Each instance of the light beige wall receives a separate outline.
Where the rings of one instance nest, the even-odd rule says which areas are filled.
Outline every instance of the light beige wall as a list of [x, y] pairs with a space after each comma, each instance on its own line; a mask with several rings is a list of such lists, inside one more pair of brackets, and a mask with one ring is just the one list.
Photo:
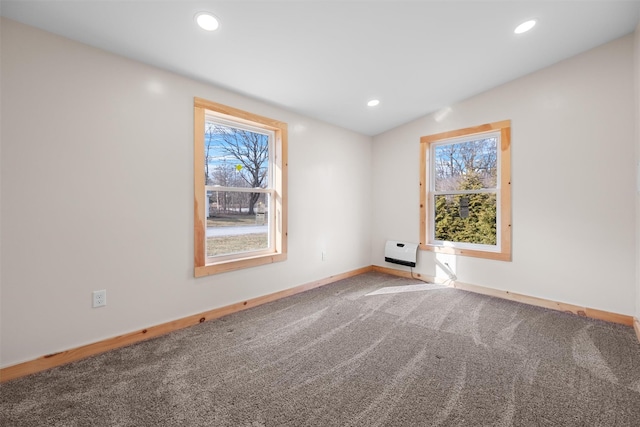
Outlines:
[[[340, 129], [279, 108], [138, 63], [4, 19], [1, 27], [2, 152], [2, 239], [1, 366], [7, 366], [66, 349], [370, 265], [371, 138]], [[193, 99], [194, 95], [289, 123], [289, 259], [285, 262], [199, 279], [193, 278]], [[91, 309], [91, 291], [107, 289], [107, 307]], [[327, 250], [327, 261], [321, 261], [321, 249]]]
[[[2, 271], [3, 259], [2, 255], [3, 251], [3, 241], [2, 228], [0, 225], [0, 309], [1, 311], [2, 305]], [[2, 190], [3, 186], [2, 179], [2, 144], [1, 133], [0, 136], [0, 224], [2, 223], [2, 213], [3, 209], [2, 204]], [[0, 54], [0, 82], [2, 78], [2, 66], [1, 68], [2, 58]], [[2, 335], [0, 332], [0, 349], [1, 349], [3, 345]], [[0, 18], [0, 36], [1, 36], [3, 22]], [[2, 115], [0, 110], [0, 131], [2, 128]], [[0, 331], [2, 330], [2, 316], [0, 311]], [[2, 99], [2, 88], [0, 84], [0, 103]], [[1, 49], [1, 42], [2, 42], [0, 37], [0, 47]]]
[[[455, 269], [458, 281], [630, 315], [634, 313], [636, 249], [635, 244], [635, 122], [633, 84], [633, 36], [627, 36], [454, 105], [447, 115], [431, 114], [374, 138], [373, 167], [374, 209], [372, 243], [372, 262], [384, 266], [383, 247], [386, 239], [419, 241], [419, 136], [508, 119], [512, 122], [513, 262], [505, 262], [466, 257], [437, 256]], [[416, 271], [445, 278], [444, 272], [436, 268], [435, 254], [421, 251]]]
[[636, 104], [636, 161], [637, 165], [636, 186], [637, 195], [636, 214], [636, 248], [637, 252], [636, 257], [636, 281], [637, 285], [636, 294], [636, 318], [640, 320], [640, 23], [639, 21], [634, 34], [635, 38], [634, 42], [635, 64], [634, 76], [635, 74]]

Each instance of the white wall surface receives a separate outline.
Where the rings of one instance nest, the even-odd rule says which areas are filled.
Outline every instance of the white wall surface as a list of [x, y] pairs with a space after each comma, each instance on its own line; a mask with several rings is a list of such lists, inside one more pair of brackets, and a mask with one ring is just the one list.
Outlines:
[[636, 295], [636, 318], [640, 320], [640, 22], [639, 22], [634, 33], [635, 37], [634, 43], [635, 59], [635, 69], [636, 107], [636, 157], [637, 167], [636, 188], [637, 194], [636, 217], [636, 248], [637, 252], [636, 257], [636, 280], [637, 284]]
[[[507, 119], [512, 121], [512, 138], [513, 262], [506, 262], [467, 257], [439, 256], [451, 265], [462, 282], [630, 315], [634, 314], [636, 293], [635, 198], [635, 107], [633, 91], [633, 36], [627, 36], [454, 105], [445, 117], [432, 114], [375, 137], [373, 155], [374, 212], [372, 234], [372, 262], [377, 265], [392, 265], [384, 263], [383, 250], [385, 239], [419, 242], [419, 140], [421, 136]], [[416, 271], [445, 278], [443, 272], [436, 268], [434, 252], [420, 252]]]
[[[340, 129], [279, 108], [138, 63], [7, 20], [1, 20], [2, 161], [1, 226], [2, 237], [1, 366], [7, 366], [110, 337], [370, 265], [371, 193], [371, 138]], [[286, 262], [197, 279], [193, 278], [193, 96], [201, 97], [289, 123], [289, 256]], [[107, 307], [91, 309], [91, 291], [107, 289]], [[327, 250], [328, 259], [321, 262], [321, 249]]]

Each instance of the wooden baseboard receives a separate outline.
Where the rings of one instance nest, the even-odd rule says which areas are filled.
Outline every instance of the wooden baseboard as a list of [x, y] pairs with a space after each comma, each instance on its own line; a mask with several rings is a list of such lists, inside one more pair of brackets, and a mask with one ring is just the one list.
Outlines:
[[635, 332], [639, 342], [640, 342], [640, 320], [639, 318], [635, 318], [634, 321], [634, 326]]
[[0, 382], [4, 382], [65, 364], [162, 335], [207, 321], [303, 292], [315, 288], [357, 275], [371, 271], [373, 266], [369, 266], [336, 275], [288, 289], [197, 314], [132, 332], [72, 349], [40, 357], [36, 359], [0, 369]]
[[432, 277], [423, 275], [419, 273], [412, 273], [409, 271], [400, 270], [381, 266], [373, 265], [372, 267], [373, 271], [375, 271], [401, 277], [407, 278], [411, 278], [433, 282], [435, 281]]
[[[412, 277], [411, 272], [379, 266], [373, 266], [373, 270], [402, 277], [419, 279], [435, 283], [440, 283], [454, 288], [519, 302], [574, 314], [585, 317], [592, 318], [625, 325], [631, 327], [634, 323], [634, 318], [630, 316], [560, 302], [490, 288], [476, 285], [468, 284], [452, 280], [446, 280], [420, 274], [414, 273]], [[636, 320], [636, 334], [640, 329], [640, 325], [638, 325]]]

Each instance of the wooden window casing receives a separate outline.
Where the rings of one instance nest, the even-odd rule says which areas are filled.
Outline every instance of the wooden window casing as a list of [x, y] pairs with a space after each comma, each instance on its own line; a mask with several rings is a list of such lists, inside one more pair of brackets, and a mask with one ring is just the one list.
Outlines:
[[[512, 261], [512, 251], [511, 240], [512, 236], [511, 211], [511, 126], [509, 120], [497, 122], [421, 137], [420, 144], [420, 249], [439, 253], [477, 257], [505, 261]], [[430, 224], [435, 213], [430, 180], [432, 163], [431, 154], [431, 148], [433, 144], [460, 137], [470, 140], [492, 132], [498, 133], [500, 137], [497, 158], [499, 165], [499, 173], [497, 189], [498, 194], [497, 213], [497, 237], [499, 241], [492, 250], [475, 249], [473, 244], [456, 244], [456, 242], [439, 242], [435, 241], [433, 228]], [[478, 249], [483, 245], [477, 245]]]
[[[194, 98], [194, 276], [198, 277], [283, 261], [287, 259], [287, 124], [279, 121], [199, 98]], [[265, 250], [247, 252], [207, 258], [206, 245], [206, 235], [207, 219], [205, 213], [206, 200], [205, 169], [205, 123], [207, 117], [214, 117], [227, 122], [262, 130], [271, 135], [274, 142], [269, 166], [273, 168], [272, 175], [273, 184], [269, 190], [261, 190], [245, 189], [252, 192], [268, 192], [271, 198], [273, 217], [273, 224], [269, 232], [270, 246]]]

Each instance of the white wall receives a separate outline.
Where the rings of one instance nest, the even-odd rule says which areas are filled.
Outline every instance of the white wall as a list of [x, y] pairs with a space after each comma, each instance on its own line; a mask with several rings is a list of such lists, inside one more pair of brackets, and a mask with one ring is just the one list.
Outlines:
[[640, 320], [640, 21], [635, 30], [634, 50], [635, 56], [635, 69], [636, 107], [636, 156], [637, 168], [636, 189], [637, 193], [636, 216], [636, 248], [637, 252], [636, 261], [636, 281], [637, 285], [636, 294], [636, 312], [635, 317]]
[[[634, 313], [636, 248], [635, 243], [635, 165], [633, 71], [633, 36], [627, 36], [454, 105], [449, 114], [438, 122], [435, 113], [374, 137], [373, 166], [374, 209], [372, 243], [372, 260], [374, 264], [392, 266], [383, 261], [383, 246], [386, 239], [419, 241], [419, 136], [507, 119], [512, 120], [513, 262], [505, 262], [466, 257], [444, 257], [455, 270], [459, 281], [534, 296], [630, 315]], [[416, 272], [445, 277], [435, 266], [435, 254], [421, 251]]]
[[[6, 366], [142, 328], [370, 265], [371, 139], [241, 96], [3, 19], [1, 27], [2, 153], [2, 237], [1, 366]], [[193, 99], [194, 95], [289, 123], [289, 259], [285, 262], [199, 279], [193, 278]], [[91, 309], [91, 291], [107, 289], [107, 307]], [[328, 261], [321, 261], [321, 248], [327, 249]]]

